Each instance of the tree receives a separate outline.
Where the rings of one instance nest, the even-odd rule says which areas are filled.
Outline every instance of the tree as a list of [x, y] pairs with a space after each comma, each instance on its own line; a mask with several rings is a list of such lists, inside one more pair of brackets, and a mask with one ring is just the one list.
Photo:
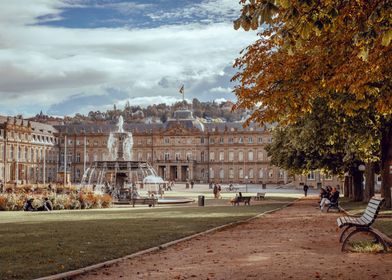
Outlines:
[[355, 201], [361, 201], [363, 198], [362, 183], [361, 178], [363, 173], [357, 168], [365, 161], [371, 162], [377, 159], [377, 148], [371, 143], [375, 143], [374, 135], [377, 135], [377, 131], [372, 131], [373, 127], [363, 121], [362, 115], [349, 120], [339, 117], [338, 113], [324, 105], [324, 100], [319, 97], [312, 106], [313, 111], [305, 115], [294, 124], [278, 126], [274, 131], [272, 144], [267, 145], [266, 149], [270, 157], [273, 164], [295, 173], [303, 173], [312, 170], [319, 169], [337, 175], [342, 175], [347, 172], [354, 178], [355, 185], [353, 191], [350, 195]]
[[371, 124], [374, 129], [378, 131], [374, 141], [379, 144], [382, 180], [382, 194], [386, 200], [386, 205], [390, 207], [390, 188], [392, 181], [388, 168], [392, 160], [392, 109], [391, 80], [392, 70], [390, 66], [392, 59], [391, 41], [392, 35], [391, 2], [386, 0], [382, 1], [368, 1], [362, 0], [354, 1], [332, 0], [321, 1], [311, 0], [240, 0], [243, 5], [241, 17], [235, 21], [235, 28], [256, 29], [261, 25], [260, 39], [248, 47], [236, 61], [234, 66], [239, 68], [239, 72], [232, 78], [240, 83], [235, 89], [238, 100], [235, 107], [255, 110], [247, 122], [253, 121], [264, 123], [276, 122], [280, 124], [294, 123], [313, 110], [314, 100], [320, 97], [324, 98], [324, 105], [337, 111], [341, 118], [349, 120], [359, 116], [366, 116], [365, 122]]

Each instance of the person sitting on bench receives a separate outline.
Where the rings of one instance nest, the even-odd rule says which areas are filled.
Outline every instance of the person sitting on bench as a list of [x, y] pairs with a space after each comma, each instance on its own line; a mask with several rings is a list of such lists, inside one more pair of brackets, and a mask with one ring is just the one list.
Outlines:
[[336, 188], [337, 187], [333, 187], [329, 197], [327, 199], [326, 197], [322, 198], [321, 202], [320, 203], [320, 208], [322, 212], [323, 210], [325, 205], [327, 205], [331, 203], [336, 203], [338, 201], [340, 193], [339, 192]]

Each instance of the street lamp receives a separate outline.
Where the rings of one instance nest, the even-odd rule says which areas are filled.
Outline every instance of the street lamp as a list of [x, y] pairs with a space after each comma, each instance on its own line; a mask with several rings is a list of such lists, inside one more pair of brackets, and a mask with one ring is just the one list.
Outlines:
[[362, 172], [364, 172], [366, 168], [365, 165], [361, 164], [358, 166], [358, 170]]

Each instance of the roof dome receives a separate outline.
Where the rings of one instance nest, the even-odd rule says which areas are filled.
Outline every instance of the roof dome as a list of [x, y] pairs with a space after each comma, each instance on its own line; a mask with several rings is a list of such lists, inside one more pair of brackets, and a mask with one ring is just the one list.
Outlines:
[[177, 110], [173, 113], [174, 118], [170, 118], [166, 123], [166, 128], [170, 128], [171, 127], [179, 124], [184, 127], [190, 129], [196, 129], [202, 131], [204, 131], [204, 126], [202, 122], [194, 117], [192, 111], [190, 110], [184, 109], [180, 109], [182, 110]]

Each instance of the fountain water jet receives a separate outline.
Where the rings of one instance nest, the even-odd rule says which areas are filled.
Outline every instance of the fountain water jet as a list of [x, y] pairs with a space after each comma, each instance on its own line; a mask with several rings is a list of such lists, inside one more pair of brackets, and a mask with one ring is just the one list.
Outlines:
[[[153, 168], [148, 162], [138, 161], [133, 161], [132, 156], [133, 138], [131, 132], [125, 132], [124, 127], [124, 121], [122, 116], [120, 116], [117, 125], [117, 131], [110, 132], [107, 144], [108, 151], [108, 155], [106, 159], [101, 161], [94, 161], [86, 171], [82, 178], [81, 184], [90, 186], [94, 184], [93, 189], [110, 193], [112, 193], [114, 199], [120, 200], [126, 198], [130, 190], [129, 186], [139, 184], [141, 187], [145, 184], [155, 184], [155, 188], [157, 189], [156, 184], [163, 183], [162, 178], [158, 176]], [[143, 180], [148, 177], [147, 181]], [[153, 182], [155, 177], [155, 182]]]

